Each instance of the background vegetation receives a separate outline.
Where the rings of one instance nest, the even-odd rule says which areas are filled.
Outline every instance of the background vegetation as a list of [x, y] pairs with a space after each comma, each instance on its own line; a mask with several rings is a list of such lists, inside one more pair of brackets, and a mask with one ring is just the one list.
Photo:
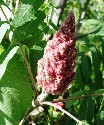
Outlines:
[[[76, 24], [76, 47], [78, 52], [76, 62], [76, 69], [75, 67], [76, 74], [76, 78], [68, 89], [63, 98], [66, 98], [65, 105], [64, 109], [72, 114], [81, 121], [85, 121], [85, 124], [94, 125], [104, 125], [104, 1], [102, 0], [51, 0], [47, 1], [43, 0], [0, 0], [0, 125], [18, 125], [28, 109], [28, 107], [32, 105], [31, 103], [32, 97], [37, 95], [36, 91], [34, 92], [33, 86], [36, 82], [36, 78], [37, 62], [43, 55], [44, 48], [46, 44], [47, 40], [52, 38], [54, 33], [57, 31], [59, 26], [63, 22], [67, 15], [69, 11], [73, 11], [75, 16]], [[48, 106], [44, 105], [43, 107], [45, 111], [38, 115], [38, 116], [32, 124], [41, 125], [74, 125], [77, 123], [68, 116], [67, 116], [62, 112], [58, 110], [54, 110], [53, 106]], [[50, 95], [47, 97], [47, 101], [52, 101], [55, 99], [59, 99], [59, 96], [54, 96]], [[25, 125], [30, 124], [29, 119], [24, 122]], [[38, 92], [41, 93], [41, 89], [37, 87]], [[33, 75], [32, 78], [31, 71]]]

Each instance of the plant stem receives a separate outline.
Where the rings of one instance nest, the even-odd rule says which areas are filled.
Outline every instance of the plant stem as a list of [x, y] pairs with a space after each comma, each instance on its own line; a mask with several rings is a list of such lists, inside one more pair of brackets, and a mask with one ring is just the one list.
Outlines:
[[31, 70], [30, 64], [29, 64], [27, 59], [21, 46], [19, 42], [19, 47], [22, 55], [27, 67], [28, 71], [30, 75], [30, 77], [32, 81], [32, 85], [34, 90], [36, 94], [36, 98], [38, 96], [38, 92], [35, 85], [35, 81]]
[[82, 123], [82, 122], [78, 120], [78, 119], [68, 112], [56, 105], [50, 102], [42, 102], [39, 104], [43, 104], [41, 105], [45, 104], [48, 105], [53, 106], [53, 107], [58, 109], [70, 117], [78, 123]]
[[61, 0], [60, 9], [59, 15], [58, 22], [57, 26], [59, 26], [59, 22], [63, 13], [64, 9], [66, 5], [67, 0]]
[[104, 96], [104, 92], [103, 94], [92, 94], [80, 96], [71, 98], [63, 99], [52, 101], [52, 103], [63, 102], [70, 100], [82, 99], [83, 98], [90, 96], [96, 97], [99, 96]]
[[8, 24], [10, 24], [10, 22], [7, 17], [2, 7], [0, 5], [0, 8], [4, 16], [7, 21]]

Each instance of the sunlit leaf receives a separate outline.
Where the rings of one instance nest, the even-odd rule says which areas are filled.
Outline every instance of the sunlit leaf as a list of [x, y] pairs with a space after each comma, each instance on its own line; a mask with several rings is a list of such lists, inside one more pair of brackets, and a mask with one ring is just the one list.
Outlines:
[[17, 46], [18, 47], [14, 47], [8, 54], [6, 53], [4, 54], [7, 54], [6, 58], [4, 60], [2, 64], [0, 64], [0, 80], [4, 74], [7, 67], [8, 62], [10, 61], [15, 54], [17, 50], [19, 47]]
[[38, 30], [39, 32], [38, 27], [43, 21], [45, 17], [44, 8], [38, 15], [35, 19], [29, 22], [28, 22], [22, 26], [15, 29], [13, 33], [12, 41], [15, 43], [20, 42], [18, 41], [23, 41], [23, 40], [28, 38], [28, 39], [32, 37], [33, 36], [35, 36], [38, 32], [39, 34]]
[[5, 73], [0, 81], [0, 93], [1, 91], [0, 98], [0, 124], [3, 125], [18, 125], [20, 121], [23, 117], [28, 108], [29, 105], [31, 105], [31, 98], [33, 93], [31, 87], [30, 79], [26, 66], [23, 64], [24, 63], [19, 61], [19, 56], [17, 55], [15, 55], [9, 62], [7, 67]]
[[23, 0], [23, 3], [21, 3], [17, 11], [13, 20], [13, 23], [12, 23], [15, 28], [21, 26], [27, 22], [32, 20], [33, 19], [36, 12], [41, 5], [44, 1], [44, 0], [39, 1], [35, 0]]
[[6, 24], [2, 24], [0, 28], [0, 34], [1, 32], [0, 37], [0, 43], [1, 43], [4, 36], [6, 32], [10, 27], [9, 25], [5, 23]]

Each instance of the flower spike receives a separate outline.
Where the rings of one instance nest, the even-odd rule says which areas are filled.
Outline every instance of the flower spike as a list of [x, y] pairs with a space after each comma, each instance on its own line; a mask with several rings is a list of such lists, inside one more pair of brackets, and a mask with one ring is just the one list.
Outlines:
[[53, 39], [48, 41], [46, 46], [44, 50], [44, 53], [43, 58], [41, 58], [38, 62], [37, 80], [37, 81], [40, 87], [41, 86], [43, 90], [48, 92], [49, 93], [53, 95], [57, 95], [65, 93], [64, 92], [68, 87], [71, 83], [74, 78], [75, 80], [75, 74], [74, 70], [75, 66], [75, 61], [77, 52], [75, 46], [75, 18], [73, 12], [70, 12], [68, 15], [68, 16], [60, 27], [58, 31], [55, 34], [53, 38]]

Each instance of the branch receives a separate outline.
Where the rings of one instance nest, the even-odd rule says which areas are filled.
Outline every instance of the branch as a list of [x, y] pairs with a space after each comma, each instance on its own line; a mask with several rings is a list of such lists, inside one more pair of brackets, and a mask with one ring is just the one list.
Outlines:
[[61, 2], [59, 15], [58, 22], [57, 26], [58, 24], [59, 26], [59, 22], [63, 13], [64, 9], [66, 5], [67, 0], [62, 0]]
[[77, 27], [76, 35], [77, 35], [79, 30], [80, 30], [82, 24], [81, 23], [82, 20], [84, 19], [87, 7], [90, 1], [91, 0], [86, 0], [86, 1], [83, 8], [82, 7], [82, 11], [80, 15]]
[[[84, 98], [88, 96], [93, 96], [97, 97], [100, 96], [104, 96], [104, 92], [103, 94], [92, 94], [80, 96], [71, 98], [63, 99], [50, 102], [47, 102], [43, 100], [47, 97], [47, 93], [43, 91], [42, 92], [37, 98], [35, 101], [33, 99], [32, 103], [32, 107], [28, 108], [30, 109], [25, 113], [25, 115], [20, 122], [19, 125], [23, 125], [23, 124], [25, 120], [26, 119], [33, 118], [35, 121], [35, 117], [36, 119], [40, 113], [43, 112], [43, 108], [41, 106], [41, 109], [39, 108], [40, 106], [38, 105], [44, 105], [44, 104], [53, 106], [53, 107], [58, 109], [69, 116], [77, 122], [80, 123], [78, 122], [83, 123], [80, 121], [75, 117], [68, 112], [58, 106], [52, 103], [63, 102], [70, 100], [73, 100], [80, 99]], [[36, 109], [40, 109], [40, 110], [37, 110], [39, 111], [35, 113], [34, 116], [31, 116], [32, 112], [36, 110]]]
[[75, 121], [78, 123], [82, 123], [82, 122], [72, 115], [68, 112], [56, 105], [50, 102], [42, 102], [39, 104], [44, 105], [42, 104], [53, 106], [53, 107], [58, 109], [70, 117]]
[[71, 98], [63, 99], [52, 101], [51, 103], [64, 102], [69, 100], [73, 100], [80, 99], [90, 96], [92, 97], [93, 95], [93, 97], [104, 96], [104, 92], [103, 94], [92, 94], [80, 96]]
[[22, 55], [27, 67], [28, 71], [30, 75], [30, 77], [32, 81], [32, 85], [34, 90], [36, 94], [36, 98], [38, 96], [38, 92], [35, 85], [35, 81], [31, 70], [30, 64], [28, 62], [23, 50], [20, 44], [19, 42], [19, 44], [20, 50]]

